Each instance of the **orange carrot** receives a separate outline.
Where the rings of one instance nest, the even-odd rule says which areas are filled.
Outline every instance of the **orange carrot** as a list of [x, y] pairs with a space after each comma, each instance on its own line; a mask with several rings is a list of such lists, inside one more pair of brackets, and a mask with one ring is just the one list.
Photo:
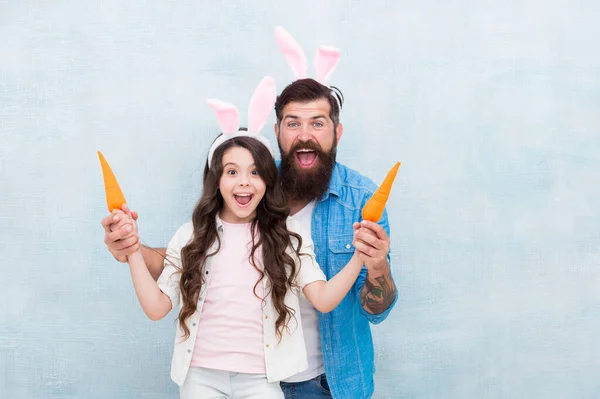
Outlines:
[[376, 223], [379, 221], [383, 214], [386, 203], [389, 197], [392, 186], [398, 170], [400, 166], [400, 162], [397, 162], [388, 173], [381, 185], [367, 202], [362, 210], [362, 216], [364, 220], [368, 220]]
[[103, 155], [100, 151], [97, 151], [102, 169], [105, 189], [106, 199], [108, 207], [109, 212], [111, 212], [115, 209], [121, 209], [121, 206], [126, 203], [126, 201], [113, 172]]

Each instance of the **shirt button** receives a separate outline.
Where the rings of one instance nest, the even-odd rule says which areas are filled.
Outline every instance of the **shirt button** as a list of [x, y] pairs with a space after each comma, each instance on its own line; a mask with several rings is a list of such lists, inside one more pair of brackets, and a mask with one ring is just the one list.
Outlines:
[[268, 319], [268, 315], [265, 315], [264, 318], [267, 319]]
[[190, 353], [192, 352], [191, 349], [188, 349], [187, 352]]
[[351, 245], [350, 244], [346, 244], [346, 249], [350, 249], [351, 247]]
[[266, 348], [269, 348], [269, 344], [266, 344]]
[[193, 323], [193, 326], [196, 326], [196, 323]]

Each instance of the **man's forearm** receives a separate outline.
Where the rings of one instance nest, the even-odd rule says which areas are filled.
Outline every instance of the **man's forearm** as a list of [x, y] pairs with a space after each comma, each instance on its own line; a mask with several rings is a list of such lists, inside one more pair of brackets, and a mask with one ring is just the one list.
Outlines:
[[373, 273], [368, 270], [366, 279], [360, 294], [360, 301], [363, 308], [369, 313], [377, 315], [382, 313], [390, 307], [396, 296], [396, 287], [392, 277], [390, 268], [388, 264], [384, 271]]
[[142, 254], [146, 265], [150, 273], [156, 282], [158, 279], [162, 272], [164, 267], [164, 260], [166, 256], [166, 248], [153, 248], [147, 247], [142, 245]]

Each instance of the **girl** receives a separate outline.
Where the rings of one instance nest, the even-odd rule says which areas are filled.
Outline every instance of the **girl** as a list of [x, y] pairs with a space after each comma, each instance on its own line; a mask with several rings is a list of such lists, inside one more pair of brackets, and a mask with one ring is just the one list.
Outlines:
[[[239, 121], [235, 107], [218, 101], [209, 102], [217, 114], [222, 133], [212, 145], [204, 171], [203, 193], [193, 212], [192, 221], [182, 226], [169, 243], [164, 271], [156, 283], [152, 278], [139, 251], [128, 256], [132, 279], [141, 306], [150, 319], [159, 320], [175, 307], [180, 305], [171, 376], [180, 387], [181, 398], [284, 398], [278, 382], [308, 368], [301, 324], [298, 297], [300, 289], [318, 311], [328, 312], [338, 305], [354, 283], [363, 265], [356, 253], [346, 267], [328, 282], [316, 262], [311, 238], [286, 219], [289, 211], [278, 180], [278, 173], [268, 141], [258, 133], [266, 121], [276, 99], [273, 81], [266, 78], [257, 89], [250, 104], [249, 131], [236, 128]], [[137, 227], [130, 215], [121, 215], [136, 231]]]

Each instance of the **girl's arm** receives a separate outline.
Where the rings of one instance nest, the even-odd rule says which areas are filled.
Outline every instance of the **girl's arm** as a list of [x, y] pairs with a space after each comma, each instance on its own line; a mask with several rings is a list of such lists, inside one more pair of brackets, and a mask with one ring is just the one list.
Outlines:
[[348, 263], [343, 269], [327, 282], [321, 280], [305, 285], [303, 291], [306, 297], [317, 310], [323, 313], [327, 313], [333, 310], [342, 300], [353, 286], [362, 268], [363, 264], [356, 251]]
[[[302, 247], [300, 250], [300, 256], [298, 260], [298, 270], [296, 278], [296, 283], [302, 288], [304, 293], [307, 298], [316, 309], [323, 313], [327, 313], [333, 310], [343, 299], [354, 285], [363, 267], [363, 263], [356, 250], [352, 257], [346, 266], [330, 280], [326, 282], [326, 277], [316, 261], [314, 251], [314, 244], [309, 234], [305, 231], [294, 221], [288, 220], [288, 228], [302, 236]], [[354, 234], [356, 234], [356, 228], [354, 228]]]
[[127, 257], [130, 268], [131, 276], [138, 300], [145, 314], [153, 321], [159, 320], [166, 316], [172, 308], [171, 298], [161, 291], [146, 265], [141, 250], [139, 250]]
[[[164, 317], [172, 308], [171, 299], [165, 294], [161, 290], [148, 269], [145, 262], [141, 249], [138, 249], [134, 252], [126, 256], [130, 267], [130, 271], [135, 291], [139, 302], [146, 315], [152, 320], [158, 320]], [[127, 214], [120, 210], [113, 211], [116, 216], [122, 219], [122, 224], [123, 222], [137, 238], [138, 233], [137, 224], [130, 214]]]
[[147, 247], [141, 244], [141, 251], [145, 262], [151, 275], [155, 281], [159, 278], [163, 271], [164, 267], [164, 260], [166, 256], [166, 248], [155, 248]]

